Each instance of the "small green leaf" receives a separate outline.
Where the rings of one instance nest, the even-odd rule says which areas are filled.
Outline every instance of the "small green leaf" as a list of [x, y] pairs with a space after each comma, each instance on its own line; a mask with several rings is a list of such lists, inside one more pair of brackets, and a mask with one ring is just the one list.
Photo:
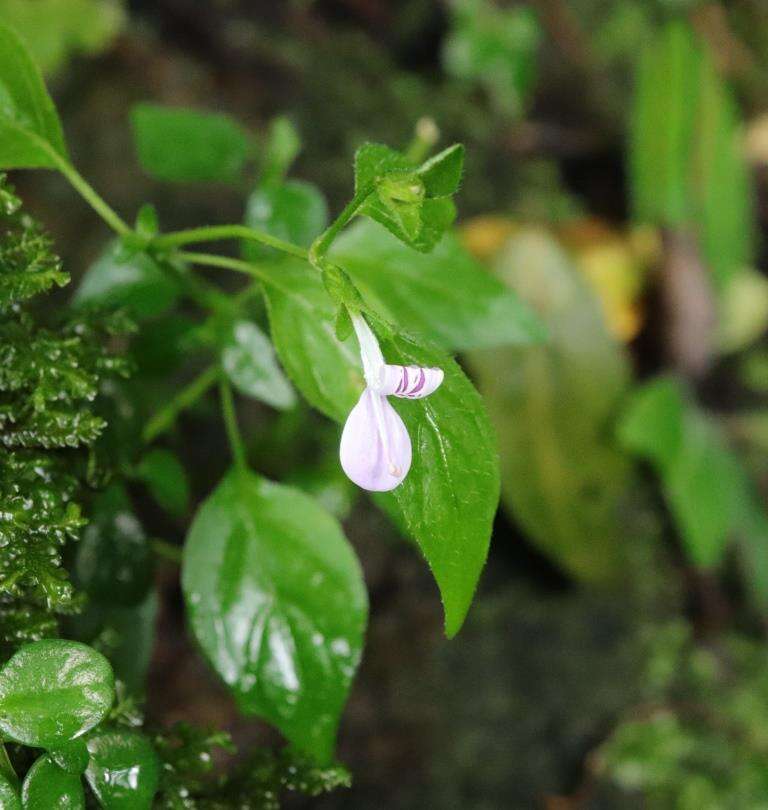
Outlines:
[[135, 317], [143, 319], [158, 315], [172, 307], [179, 295], [180, 287], [173, 268], [161, 265], [157, 260], [143, 252], [128, 253], [119, 240], [114, 240], [84, 274], [73, 300], [76, 305], [110, 308], [125, 308]]
[[8, 738], [33, 747], [55, 748], [87, 732], [103, 719], [111, 707], [114, 697], [113, 671], [105, 657], [82, 643], [54, 639], [46, 639], [26, 645], [10, 658], [0, 672], [0, 729]]
[[293, 488], [268, 482], [249, 472], [231, 472], [201, 507], [189, 532], [184, 551], [182, 582], [191, 628], [214, 668], [232, 691], [243, 713], [259, 715], [275, 724], [293, 744], [324, 763], [331, 759], [338, 722], [359, 659], [367, 615], [367, 598], [359, 563], [336, 521], [312, 499]]
[[426, 161], [419, 169], [418, 173], [424, 185], [427, 197], [435, 197], [450, 196], [458, 191], [462, 177], [465, 154], [465, 147], [461, 144], [454, 144]]
[[286, 116], [278, 116], [271, 121], [267, 138], [262, 166], [263, 170], [262, 185], [278, 184], [286, 174], [301, 150], [301, 139], [292, 122]]
[[0, 807], [3, 810], [21, 810], [22, 805], [19, 797], [13, 784], [4, 776], [0, 773]]
[[176, 455], [167, 449], [157, 448], [147, 453], [138, 464], [136, 472], [138, 478], [144, 482], [155, 500], [160, 506], [172, 515], [180, 518], [188, 511], [190, 494], [188, 479], [184, 468]]
[[344, 420], [363, 389], [363, 379], [356, 347], [349, 342], [341, 343], [335, 337], [333, 306], [318, 274], [309, 267], [305, 261], [287, 261], [275, 266], [264, 266], [270, 277], [265, 286], [272, 339], [286, 373], [311, 405], [337, 421]]
[[84, 532], [78, 548], [75, 566], [76, 581], [91, 597], [103, 602], [126, 606], [134, 605], [143, 600], [152, 583], [153, 573], [152, 557], [144, 530], [134, 513], [128, 493], [121, 483], [115, 482], [100, 494], [93, 503], [91, 519]]
[[84, 790], [79, 776], [65, 771], [53, 762], [47, 755], [43, 755], [33, 765], [27, 774], [22, 787], [22, 802], [24, 810], [84, 810], [85, 806]]
[[174, 182], [236, 182], [240, 177], [250, 149], [248, 135], [234, 120], [222, 114], [143, 103], [135, 106], [130, 114], [138, 157], [143, 169], [156, 179]]
[[233, 385], [245, 395], [253, 397], [278, 409], [289, 409], [295, 406], [296, 402], [295, 392], [278, 365], [272, 344], [255, 323], [248, 321], [238, 321], [233, 326], [228, 340], [222, 350], [222, 366]]
[[42, 78], [25, 45], [16, 33], [0, 22], [0, 168], [56, 168], [60, 159], [66, 159], [67, 152], [59, 118], [43, 82]]
[[365, 222], [358, 222], [336, 239], [331, 256], [346, 269], [367, 300], [373, 302], [389, 319], [440, 344], [450, 351], [539, 342], [545, 335], [544, 327], [536, 315], [521, 302], [517, 294], [505, 286], [470, 256], [453, 235], [448, 235], [429, 256], [415, 254], [383, 230]]
[[414, 167], [405, 156], [385, 145], [373, 143], [365, 143], [357, 150], [354, 161], [355, 183], [355, 192], [357, 193], [369, 187], [373, 190], [379, 180], [394, 172], [413, 171]]
[[69, 773], [77, 775], [84, 773], [88, 765], [89, 757], [88, 749], [84, 740], [81, 736], [47, 752], [52, 761], [61, 768]]
[[158, 235], [159, 231], [159, 219], [155, 206], [147, 203], [141, 206], [137, 214], [135, 228], [138, 236], [145, 240], [149, 240]]
[[138, 732], [122, 729], [99, 731], [89, 737], [87, 745], [90, 759], [85, 776], [93, 792], [103, 807], [113, 810], [150, 810], [160, 780], [160, 765], [157, 755], [148, 739]]
[[335, 335], [338, 341], [343, 342], [347, 340], [353, 333], [353, 326], [348, 309], [345, 305], [341, 304], [338, 308], [334, 326]]
[[[245, 217], [245, 224], [255, 229], [300, 246], [309, 247], [314, 239], [326, 229], [328, 222], [328, 208], [324, 197], [316, 186], [302, 181], [291, 180], [279, 185], [263, 185], [256, 189], [248, 199]], [[243, 243], [243, 254], [247, 259], [256, 260], [275, 255], [275, 250], [248, 240]]]

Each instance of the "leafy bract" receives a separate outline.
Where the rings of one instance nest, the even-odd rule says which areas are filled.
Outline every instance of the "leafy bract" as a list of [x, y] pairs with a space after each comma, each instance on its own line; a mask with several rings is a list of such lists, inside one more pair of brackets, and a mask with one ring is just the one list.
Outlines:
[[249, 152], [249, 136], [234, 120], [223, 114], [144, 103], [135, 106], [130, 114], [138, 157], [143, 169], [157, 179], [175, 182], [236, 182], [241, 174]]
[[462, 177], [465, 153], [465, 147], [461, 144], [454, 144], [427, 160], [419, 169], [418, 174], [424, 185], [426, 196], [433, 197], [450, 196], [458, 191]]
[[160, 765], [157, 755], [148, 739], [140, 733], [124, 729], [108, 729], [98, 731], [89, 737], [87, 745], [90, 758], [86, 772], [86, 777], [93, 792], [102, 806], [111, 810], [149, 810], [158, 787], [160, 776]]
[[176, 455], [167, 449], [161, 448], [155, 448], [147, 453], [138, 464], [136, 472], [138, 478], [144, 482], [157, 503], [172, 515], [179, 517], [184, 515], [188, 509], [190, 496], [190, 489], [186, 471]]
[[455, 351], [541, 341], [545, 333], [544, 327], [531, 309], [522, 303], [516, 292], [506, 287], [468, 254], [454, 235], [448, 234], [428, 256], [416, 253], [385, 231], [368, 222], [358, 222], [339, 237], [334, 245], [332, 258], [344, 267], [365, 297], [395, 322], [408, 325], [409, 329], [441, 344], [444, 348]]
[[17, 34], [4, 23], [0, 23], [0, 168], [56, 168], [66, 157], [67, 152], [59, 118], [46, 89], [39, 71], [32, 59], [26, 46]]
[[242, 712], [259, 715], [275, 724], [292, 743], [324, 763], [331, 758], [340, 713], [359, 661], [367, 615], [367, 597], [358, 561], [336, 521], [312, 499], [297, 490], [261, 479], [251, 472], [235, 470], [227, 476], [200, 509], [189, 532], [184, 551], [182, 581], [190, 623], [197, 640], [216, 671], [232, 691]]
[[241, 320], [233, 324], [221, 354], [222, 366], [229, 379], [241, 393], [259, 400], [279, 409], [290, 409], [297, 403], [294, 391], [278, 364], [272, 344], [257, 325], [250, 321]]
[[55, 748], [85, 733], [100, 722], [111, 707], [114, 697], [113, 671], [105, 657], [86, 645], [77, 642], [54, 639], [45, 639], [24, 646], [10, 658], [0, 671], [0, 730], [10, 739], [34, 747]]

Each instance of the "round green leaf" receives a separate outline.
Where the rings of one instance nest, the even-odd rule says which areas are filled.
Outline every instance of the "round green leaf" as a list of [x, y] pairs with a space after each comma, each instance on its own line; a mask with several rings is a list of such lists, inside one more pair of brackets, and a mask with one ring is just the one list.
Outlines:
[[88, 741], [90, 760], [86, 773], [86, 777], [92, 790], [103, 807], [114, 810], [149, 810], [158, 786], [160, 774], [159, 760], [152, 746], [145, 736], [133, 731], [116, 729], [99, 732], [91, 736]]
[[152, 582], [153, 570], [152, 557], [143, 528], [133, 512], [129, 496], [122, 484], [115, 483], [102, 492], [94, 502], [91, 520], [85, 530], [78, 548], [75, 572], [77, 584], [84, 588], [91, 597], [106, 603], [124, 606], [134, 605], [143, 600]]
[[0, 810], [21, 810], [21, 803], [17, 793], [14, 787], [11, 783], [4, 775], [0, 774]]
[[227, 375], [235, 387], [244, 394], [260, 400], [278, 409], [289, 409], [296, 405], [295, 392], [278, 364], [273, 346], [267, 337], [254, 323], [247, 321], [240, 321], [233, 325], [229, 339], [222, 351], [222, 365]]
[[50, 750], [48, 753], [52, 761], [61, 768], [69, 773], [79, 775], [85, 772], [88, 765], [89, 755], [85, 741], [80, 737], [65, 743], [58, 748]]
[[290, 487], [265, 481], [248, 472], [231, 472], [202, 506], [191, 528], [184, 550], [182, 582], [191, 626], [196, 637], [217, 672], [229, 686], [244, 713], [258, 715], [274, 723], [293, 744], [322, 762], [331, 758], [338, 720], [359, 660], [367, 614], [367, 596], [358, 561], [336, 521], [311, 498]]
[[44, 755], [35, 762], [25, 778], [22, 788], [22, 803], [25, 810], [80, 810], [85, 807], [84, 790], [79, 776], [66, 772], [53, 762], [48, 756]]
[[114, 680], [111, 668], [105, 657], [86, 645], [76, 642], [54, 639], [47, 639], [25, 645], [0, 669], [0, 730], [9, 738], [26, 745], [48, 749], [60, 747], [64, 743], [85, 733], [99, 723], [109, 711], [114, 699]]

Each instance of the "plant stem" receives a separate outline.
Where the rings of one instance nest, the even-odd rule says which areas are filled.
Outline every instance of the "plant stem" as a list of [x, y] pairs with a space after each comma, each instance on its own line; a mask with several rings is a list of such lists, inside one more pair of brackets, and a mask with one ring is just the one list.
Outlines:
[[262, 281], [271, 281], [269, 275], [262, 270], [256, 265], [252, 263], [228, 257], [212, 254], [180, 251], [176, 255], [179, 259], [194, 264], [227, 269], [246, 274]]
[[429, 117], [423, 117], [417, 121], [415, 129], [414, 137], [405, 152], [407, 158], [415, 164], [419, 164], [423, 162], [440, 137], [439, 129], [433, 119]]
[[207, 226], [173, 232], [159, 236], [152, 241], [152, 246], [157, 249], [173, 249], [187, 244], [199, 242], [220, 241], [228, 239], [241, 239], [253, 241], [263, 244], [299, 258], [308, 259], [308, 253], [306, 249], [263, 232], [241, 225]]
[[108, 204], [82, 176], [73, 165], [43, 140], [46, 150], [51, 157], [57, 168], [73, 187], [102, 219], [119, 235], [124, 236], [132, 233], [132, 229]]
[[217, 365], [211, 365], [182, 390], [165, 406], [152, 417], [145, 427], [143, 434], [144, 442], [149, 443], [171, 427], [180, 413], [195, 403], [219, 378], [219, 370]]
[[162, 540], [154, 538], [150, 540], [150, 548], [157, 556], [176, 564], [180, 564], [182, 560], [182, 548]]
[[358, 191], [332, 224], [315, 240], [309, 251], [308, 260], [318, 269], [322, 269], [323, 261], [325, 256], [336, 237], [358, 212], [365, 201], [374, 190], [374, 184], [371, 183]]
[[231, 450], [236, 467], [241, 471], [247, 470], [246, 452], [238, 426], [231, 386], [222, 375], [219, 382], [221, 398], [222, 413]]

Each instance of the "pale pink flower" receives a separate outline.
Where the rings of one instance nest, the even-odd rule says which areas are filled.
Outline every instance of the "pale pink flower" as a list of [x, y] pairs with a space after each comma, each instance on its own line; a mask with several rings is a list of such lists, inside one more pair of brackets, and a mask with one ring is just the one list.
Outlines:
[[352, 320], [359, 341], [366, 386], [358, 402], [350, 413], [343, 429], [340, 446], [341, 465], [348, 477], [362, 488], [372, 491], [388, 491], [398, 486], [404, 479], [410, 469], [412, 457], [411, 441], [403, 421], [387, 399], [388, 395], [412, 399], [424, 397], [435, 391], [443, 381], [442, 369], [386, 364], [375, 336], [362, 316], [354, 314]]

